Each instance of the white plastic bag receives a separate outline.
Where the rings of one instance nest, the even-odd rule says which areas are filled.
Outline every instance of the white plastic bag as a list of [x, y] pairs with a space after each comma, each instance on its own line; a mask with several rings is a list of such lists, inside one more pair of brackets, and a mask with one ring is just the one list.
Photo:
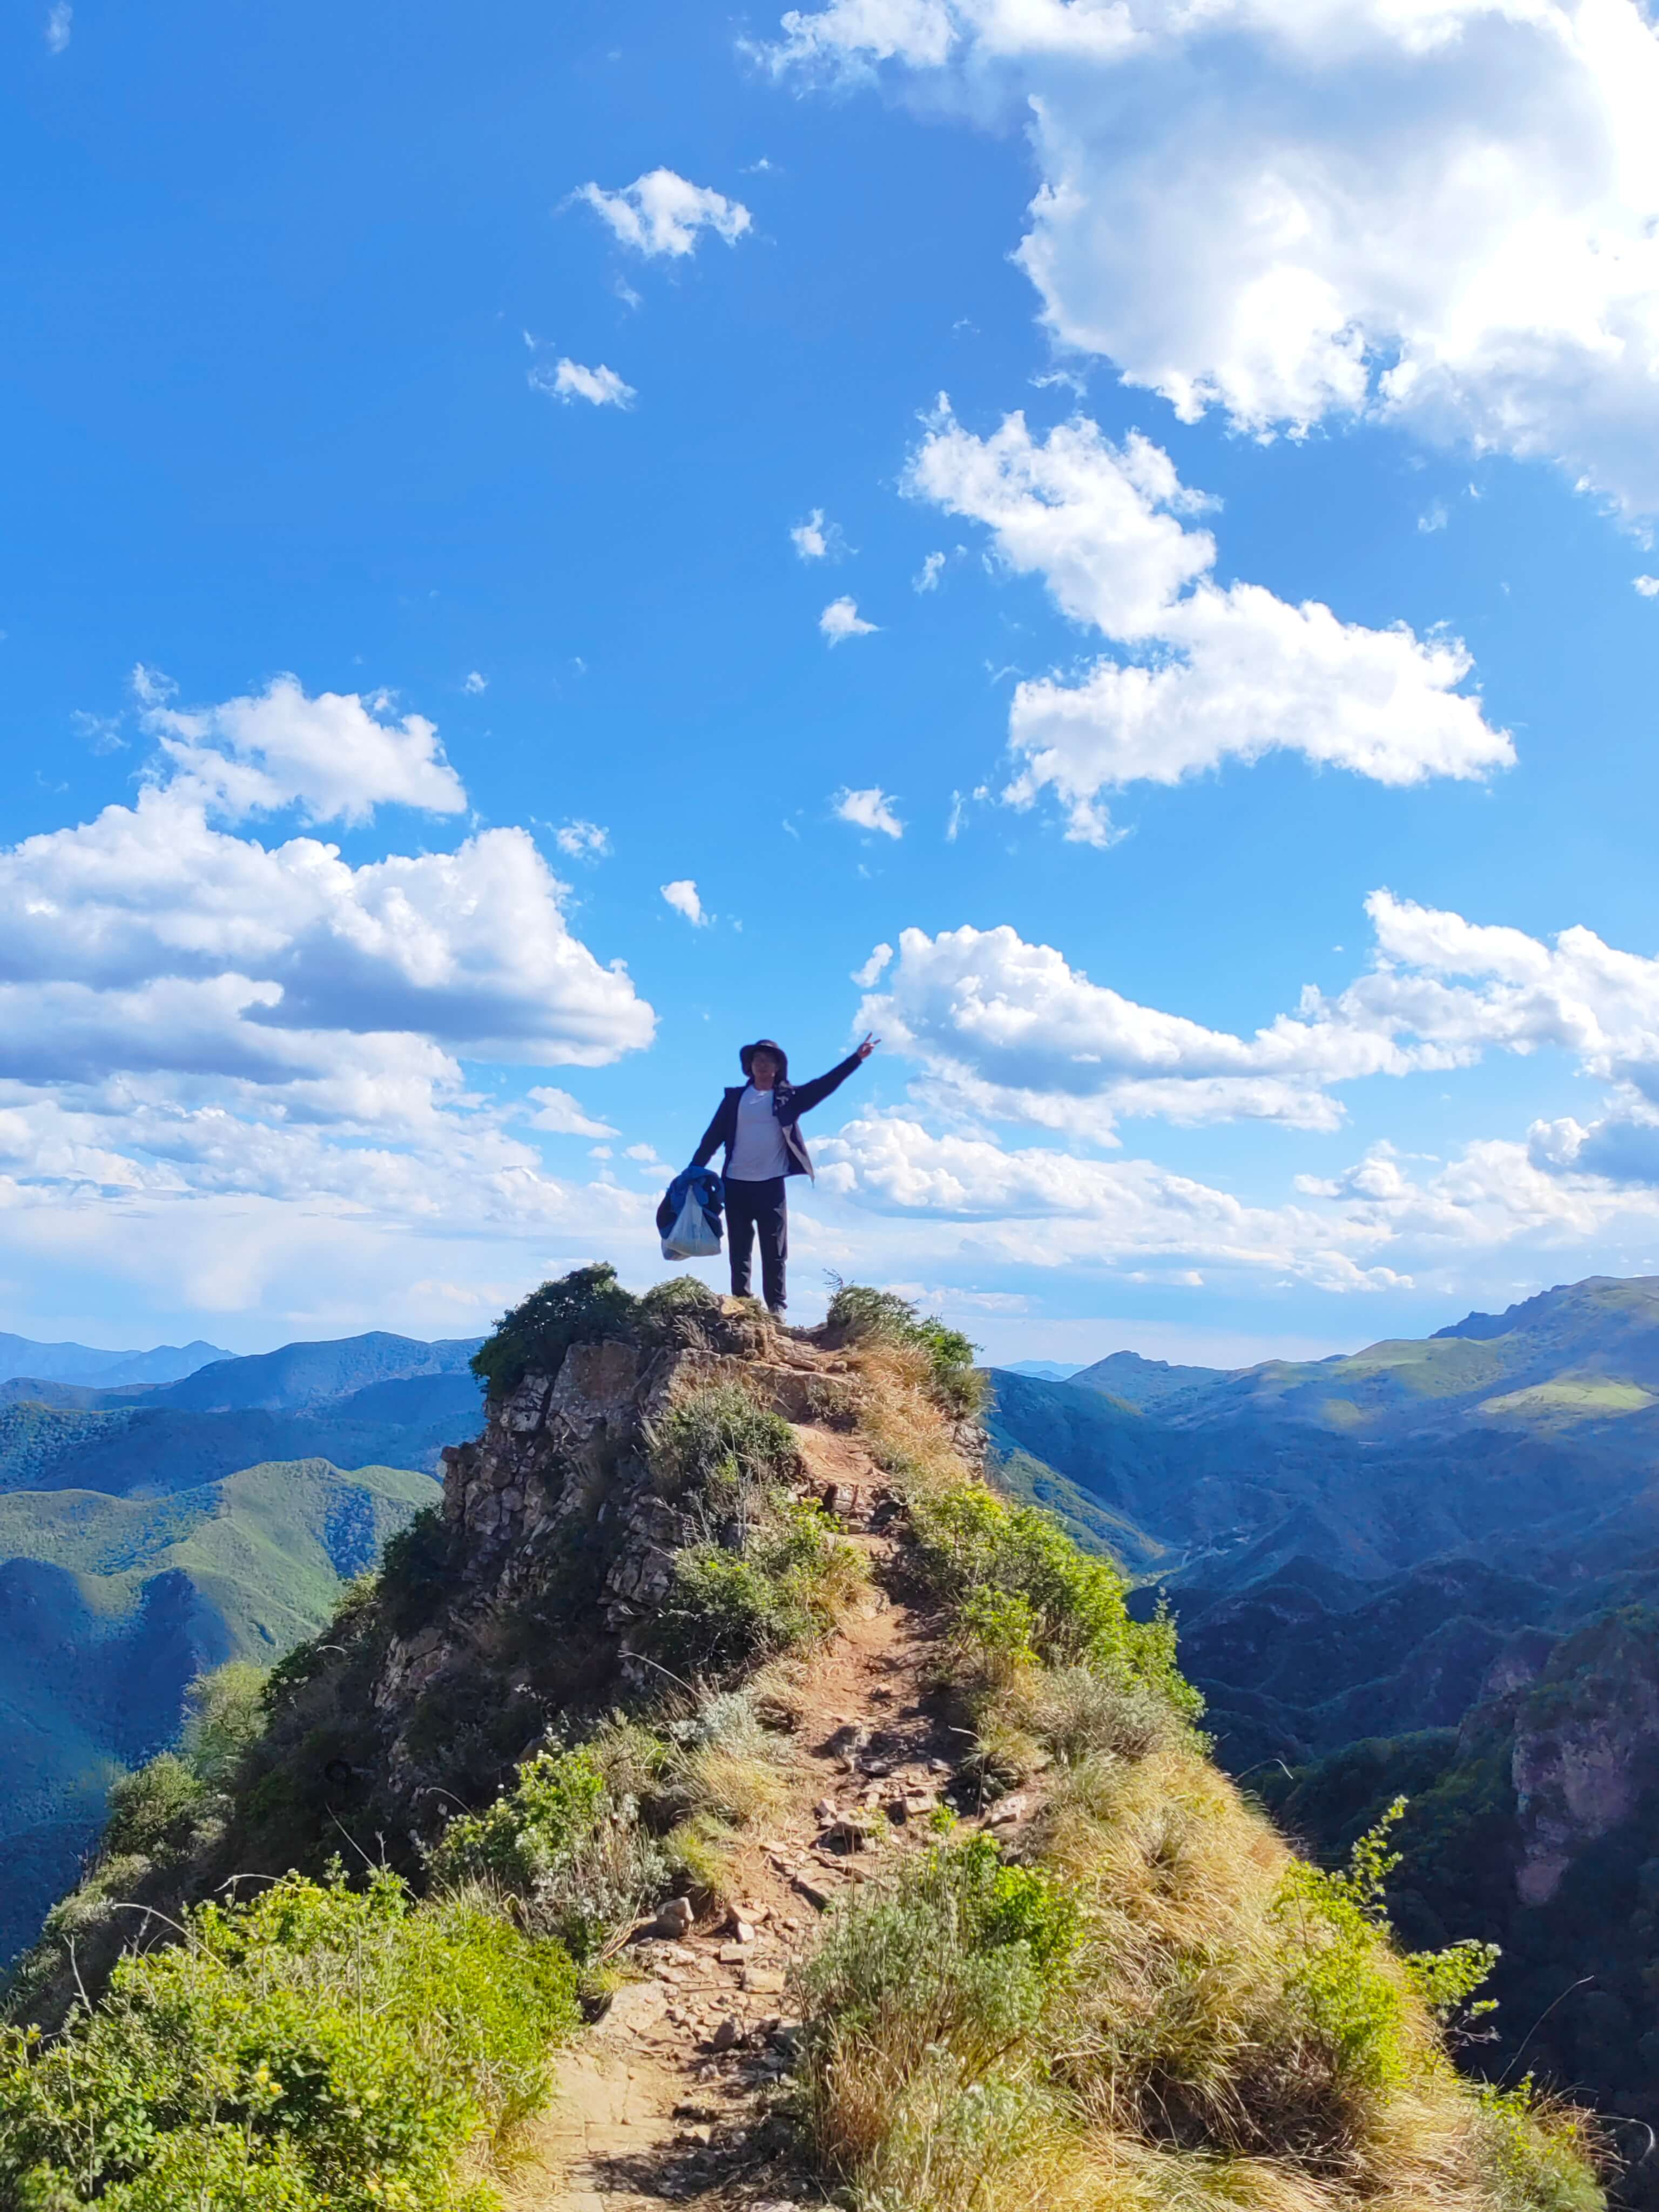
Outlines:
[[678, 1218], [661, 1242], [664, 1256], [670, 1259], [698, 1259], [717, 1256], [721, 1249], [720, 1232], [711, 1225], [708, 1215], [694, 1188], [689, 1189]]

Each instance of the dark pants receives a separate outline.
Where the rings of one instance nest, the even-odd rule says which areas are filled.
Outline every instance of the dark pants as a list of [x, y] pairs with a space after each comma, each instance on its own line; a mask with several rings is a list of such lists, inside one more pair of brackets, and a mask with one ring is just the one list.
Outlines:
[[760, 1181], [724, 1180], [732, 1295], [740, 1296], [750, 1294], [752, 1248], [757, 1230], [759, 1235], [763, 1288], [766, 1305], [781, 1316], [786, 1307], [786, 1261], [788, 1249], [785, 1178], [780, 1176]]

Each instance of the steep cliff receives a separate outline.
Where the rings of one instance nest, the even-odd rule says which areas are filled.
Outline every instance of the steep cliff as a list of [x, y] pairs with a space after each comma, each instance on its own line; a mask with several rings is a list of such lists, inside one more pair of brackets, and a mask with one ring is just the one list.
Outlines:
[[1651, 2148], [1659, 2113], [1659, 1614], [1625, 1607], [1557, 1641], [1534, 1631], [1512, 1635], [1493, 1659], [1478, 1699], [1456, 1728], [1355, 1743], [1313, 1766], [1258, 1775], [1255, 1784], [1294, 1833], [1323, 1854], [1340, 1852], [1398, 1793], [1410, 1800], [1399, 1832], [1407, 1863], [1395, 1890], [1395, 1917], [1412, 1940], [1434, 1943], [1453, 1929], [1498, 1945], [1501, 1953], [1490, 1985], [1499, 2007], [1473, 2062], [1494, 2080], [1526, 2069], [1572, 2087], [1602, 2111], [1621, 2160], [1616, 2201], [1650, 2211], [1659, 2203], [1659, 2158]]

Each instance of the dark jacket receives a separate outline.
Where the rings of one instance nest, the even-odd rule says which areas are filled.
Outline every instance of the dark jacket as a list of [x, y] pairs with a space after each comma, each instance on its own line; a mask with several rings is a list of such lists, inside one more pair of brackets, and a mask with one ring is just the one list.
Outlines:
[[[795, 1087], [781, 1077], [773, 1087], [773, 1106], [789, 1162], [786, 1175], [813, 1174], [814, 1170], [798, 1126], [799, 1117], [828, 1097], [861, 1063], [856, 1052], [820, 1078]], [[737, 1132], [738, 1103], [748, 1085], [728, 1087], [692, 1158], [694, 1166], [706, 1166], [717, 1149], [725, 1146], [727, 1164]]]

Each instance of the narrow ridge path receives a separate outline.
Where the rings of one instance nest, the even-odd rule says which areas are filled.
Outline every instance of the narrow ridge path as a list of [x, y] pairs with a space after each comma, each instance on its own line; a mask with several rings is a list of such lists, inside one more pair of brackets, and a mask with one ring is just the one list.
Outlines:
[[[768, 2099], [791, 2067], [788, 1971], [835, 1898], [927, 1837], [927, 1816], [948, 1774], [948, 1741], [927, 1702], [928, 1623], [872, 1584], [791, 1692], [799, 1717], [791, 1741], [800, 1761], [784, 1810], [737, 1850], [734, 1879], [740, 1905], [674, 1937], [636, 1940], [629, 1956], [642, 1978], [619, 1989], [603, 2018], [559, 2059], [556, 2099], [530, 2132], [526, 2160], [507, 2197], [514, 2212], [658, 2212], [665, 2202], [690, 2204], [706, 2212], [803, 2212], [827, 2203], [821, 2189], [789, 2168], [787, 2133], [766, 2124]], [[860, 1445], [844, 1435], [803, 1425], [796, 1431], [812, 1475], [878, 1572], [893, 1547], [866, 1525], [881, 1479]]]

